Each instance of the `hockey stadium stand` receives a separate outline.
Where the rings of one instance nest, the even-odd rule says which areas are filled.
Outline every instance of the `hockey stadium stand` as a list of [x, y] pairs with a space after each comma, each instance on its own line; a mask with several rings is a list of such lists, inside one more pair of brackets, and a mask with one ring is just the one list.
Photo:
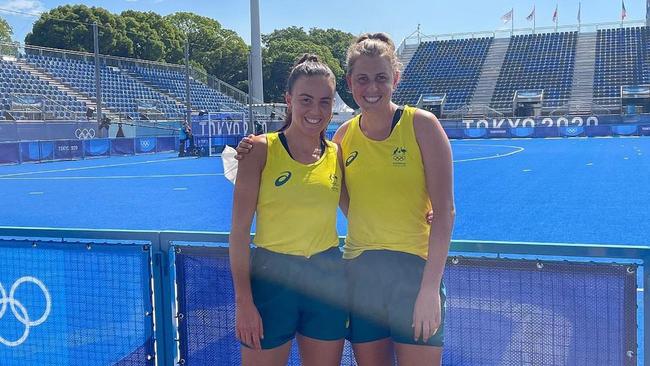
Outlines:
[[[624, 126], [628, 117], [633, 117], [640, 128], [597, 126], [569, 131], [572, 136], [584, 136], [650, 133], [650, 127], [644, 125], [650, 106], [650, 92], [625, 99], [621, 88], [648, 88], [650, 81], [650, 28], [632, 21], [623, 26], [617, 23], [556, 29], [517, 30], [512, 33], [496, 32], [435, 36], [418, 36], [417, 42], [409, 44], [406, 39], [399, 47], [398, 54], [405, 57], [405, 69], [395, 94], [395, 102], [427, 108], [424, 96], [435, 96], [430, 103], [438, 103], [437, 113], [451, 138], [565, 136], [567, 130], [503, 131], [491, 135], [489, 131], [464, 131], [472, 127], [489, 128], [502, 125], [503, 118], [513, 128], [559, 127], [577, 123]], [[4, 46], [0, 74], [0, 118], [15, 124], [27, 120], [38, 121], [65, 120], [73, 122], [91, 122], [96, 108], [95, 62], [93, 54], [29, 46], [25, 46], [8, 55]], [[99, 68], [102, 96], [102, 113], [113, 122], [168, 121], [170, 130], [177, 130], [179, 123], [187, 117], [186, 78], [184, 66], [99, 55]], [[210, 76], [191, 69], [189, 76], [189, 102], [192, 115], [215, 113], [242, 113], [248, 125], [248, 95]], [[278, 120], [280, 113], [252, 110], [255, 128]], [[126, 128], [126, 136], [133, 137], [148, 129]], [[113, 128], [107, 133], [116, 135], [117, 129]], [[528, 124], [524, 127], [517, 118]]]
[[633, 28], [611, 29], [599, 30], [597, 34], [596, 57], [594, 81], [594, 97], [603, 99], [605, 105], [620, 105], [619, 101], [622, 85], [638, 85], [650, 83], [650, 28], [646, 27], [631, 27]]
[[[181, 118], [184, 114], [183, 106], [168, 97], [161, 94], [123, 73], [118, 69], [104, 65], [100, 69], [100, 77], [103, 88], [102, 93], [102, 101], [108, 109], [133, 119], [139, 118], [138, 110], [143, 107], [152, 109], [168, 118]], [[94, 63], [81, 60], [73, 60], [27, 54], [26, 59], [32, 65], [56, 77], [69, 86], [93, 98], [95, 97], [96, 92], [94, 70]]]
[[32, 118], [38, 118], [36, 111], [45, 113], [39, 118], [60, 119], [75, 119], [75, 113], [84, 113], [86, 109], [85, 104], [79, 101], [18, 67], [14, 62], [0, 60], [0, 120], [5, 119], [4, 112], [12, 109], [16, 109], [16, 118], [22, 120]]
[[511, 38], [510, 43], [492, 99], [492, 107], [498, 110], [511, 108], [515, 91], [527, 89], [544, 89], [544, 106], [553, 107], [567, 103], [571, 86], [574, 66], [577, 32], [519, 35]]
[[433, 92], [447, 94], [446, 110], [456, 110], [470, 101], [479, 78], [481, 69], [492, 40], [490, 37], [480, 39], [448, 40], [437, 42], [425, 42], [421, 44], [406, 68], [400, 85], [395, 94], [395, 100], [403, 104], [416, 105], [421, 94]]
[[[128, 69], [136, 78], [140, 78], [144, 83], [148, 83], [178, 100], [183, 100], [185, 96], [185, 76], [182, 72], [149, 67], [137, 66], [133, 66]], [[190, 100], [193, 108], [210, 112], [227, 111], [245, 112], [247, 108], [243, 105], [238, 103], [228, 96], [224, 95], [202, 83], [191, 78], [190, 95]]]

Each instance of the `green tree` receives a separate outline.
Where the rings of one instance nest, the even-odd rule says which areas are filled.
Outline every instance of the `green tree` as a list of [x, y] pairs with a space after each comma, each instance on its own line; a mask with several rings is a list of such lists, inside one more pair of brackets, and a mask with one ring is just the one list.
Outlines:
[[40, 18], [36, 21], [31, 32], [26, 36], [25, 43], [34, 45], [80, 51], [93, 52], [94, 49], [92, 23], [98, 23], [99, 44], [100, 53], [126, 57], [133, 55], [133, 42], [127, 37], [124, 19], [111, 13], [104, 8], [88, 7], [84, 5], [65, 5], [53, 9], [48, 12], [41, 14]]
[[284, 29], [274, 30], [271, 34], [261, 36], [262, 42], [267, 46], [274, 41], [290, 39], [296, 40], [304, 42], [309, 40], [309, 36], [302, 27], [292, 26]]
[[247, 58], [248, 48], [241, 37], [231, 30], [222, 28], [220, 23], [213, 19], [186, 12], [178, 12], [164, 17], [179, 30], [181, 34], [186, 36], [190, 43], [189, 52], [190, 60], [194, 61], [203, 66], [207, 72], [236, 87], [245, 88], [247, 77]]
[[12, 38], [13, 31], [11, 27], [6, 21], [5, 19], [1, 18], [0, 19], [0, 42], [11, 42]]
[[322, 61], [326, 63], [333, 71], [338, 80], [343, 74], [343, 70], [340, 66], [338, 60], [334, 58], [330, 50], [325, 46], [314, 43], [308, 40], [304, 41], [299, 39], [287, 38], [279, 38], [268, 42], [263, 54], [263, 74], [265, 99], [269, 102], [284, 102], [284, 95], [287, 77], [290, 69], [298, 58], [305, 53], [313, 53], [318, 55]]
[[[345, 70], [346, 64], [346, 56], [348, 48], [355, 38], [353, 34], [330, 28], [326, 30], [317, 28], [312, 28], [309, 32], [309, 38], [314, 43], [327, 46], [330, 50], [333, 56], [339, 61], [339, 65]], [[348, 89], [346, 84], [345, 73], [337, 79], [337, 90], [342, 99], [351, 107], [356, 109], [358, 106], [354, 101], [352, 95]]]
[[355, 37], [351, 34], [334, 29], [326, 29], [313, 28], [306, 32], [300, 27], [288, 27], [288, 28], [276, 30], [267, 35], [263, 35], [262, 39], [265, 46], [263, 68], [265, 96], [268, 101], [278, 102], [282, 101], [288, 71], [297, 57], [306, 52], [314, 53], [321, 57], [332, 69], [337, 78], [337, 90], [345, 102], [352, 107], [357, 107], [346, 86], [344, 70], [347, 49]]
[[132, 41], [134, 45], [134, 52], [133, 57], [157, 61], [165, 61], [171, 63], [182, 63], [184, 56], [184, 36], [179, 29], [166, 18], [153, 12], [142, 12], [129, 10], [121, 13], [120, 15], [124, 20], [128, 31], [127, 35]]

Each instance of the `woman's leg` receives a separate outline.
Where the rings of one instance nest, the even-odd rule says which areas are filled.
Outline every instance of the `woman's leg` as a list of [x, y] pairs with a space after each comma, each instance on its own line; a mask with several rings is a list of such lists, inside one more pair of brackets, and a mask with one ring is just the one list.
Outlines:
[[436, 366], [441, 365], [442, 353], [442, 347], [438, 347], [423, 345], [415, 345], [411, 344], [395, 343], [395, 347], [398, 363], [399, 366], [414, 366], [425, 365]]
[[296, 337], [298, 342], [301, 359], [303, 366], [340, 366], [342, 354], [344, 344], [344, 340], [325, 341], [312, 338], [298, 334]]
[[291, 340], [279, 346], [271, 349], [256, 350], [243, 346], [241, 348], [242, 366], [287, 366], [289, 354], [291, 347]]
[[385, 338], [380, 340], [353, 344], [353, 348], [356, 362], [357, 362], [358, 366], [394, 366], [394, 358], [393, 343], [390, 338]]

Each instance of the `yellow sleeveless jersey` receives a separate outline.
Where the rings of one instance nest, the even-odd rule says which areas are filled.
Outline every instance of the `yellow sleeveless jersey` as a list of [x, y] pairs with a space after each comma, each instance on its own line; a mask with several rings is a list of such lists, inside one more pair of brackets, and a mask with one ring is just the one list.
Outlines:
[[345, 182], [350, 198], [348, 214], [348, 233], [344, 250], [344, 258], [350, 259], [356, 257], [366, 250], [390, 250], [404, 252], [427, 258], [430, 228], [425, 219], [426, 213], [432, 209], [426, 185], [423, 162], [415, 134], [413, 122], [416, 108], [406, 106], [400, 119], [389, 137], [382, 141], [371, 140], [362, 133], [359, 124], [361, 115], [353, 118], [349, 124], [341, 145], [344, 159]]
[[338, 237], [336, 229], [336, 219], [340, 193], [341, 173], [338, 161], [336, 144], [328, 141], [325, 151], [318, 161], [311, 164], [302, 164], [292, 159], [282, 144], [277, 133], [269, 133], [265, 135], [267, 140], [267, 159], [262, 173], [256, 211], [256, 234], [253, 241], [256, 246], [278, 253], [308, 257], [338, 245]]

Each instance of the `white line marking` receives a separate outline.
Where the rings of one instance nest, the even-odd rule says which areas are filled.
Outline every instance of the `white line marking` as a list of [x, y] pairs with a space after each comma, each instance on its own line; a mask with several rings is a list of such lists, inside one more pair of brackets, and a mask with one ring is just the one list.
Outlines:
[[497, 154], [490, 156], [476, 158], [462, 159], [458, 160], [454, 160], [454, 163], [460, 162], [475, 161], [493, 159], [497, 158], [501, 158], [519, 153], [525, 150], [523, 147], [507, 145], [492, 145], [482, 144], [478, 145], [466, 144], [462, 144], [462, 146], [474, 146], [483, 147], [487, 146], [492, 147], [502, 147], [518, 149], [505, 154]]
[[28, 172], [0, 175], [0, 178], [17, 176], [30, 175], [44, 173], [52, 173], [74, 171], [85, 170], [114, 167], [135, 165], [157, 163], [174, 161], [190, 159], [188, 158], [170, 158], [172, 159], [150, 160], [141, 162], [137, 162], [114, 164], [100, 165], [84, 167], [72, 168], [49, 170]]
[[151, 175], [115, 176], [76, 176], [64, 177], [60, 176], [52, 177], [11, 177], [5, 178], [0, 175], [0, 181], [5, 180], [75, 180], [90, 180], [113, 179], [138, 179], [161, 178], [191, 177], [218, 176], [223, 176], [223, 173], [199, 173], [195, 174], [173, 174]]
[[27, 194], [32, 195], [41, 195], [45, 193], [43, 192], [30, 192]]
[[173, 188], [174, 191], [186, 191], [189, 189], [185, 187], [176, 187], [178, 188]]
[[589, 162], [591, 163], [587, 163], [586, 166], [593, 166], [594, 165], [593, 162]]
[[526, 169], [522, 170], [522, 172], [530, 172], [533, 170], [531, 169]]

